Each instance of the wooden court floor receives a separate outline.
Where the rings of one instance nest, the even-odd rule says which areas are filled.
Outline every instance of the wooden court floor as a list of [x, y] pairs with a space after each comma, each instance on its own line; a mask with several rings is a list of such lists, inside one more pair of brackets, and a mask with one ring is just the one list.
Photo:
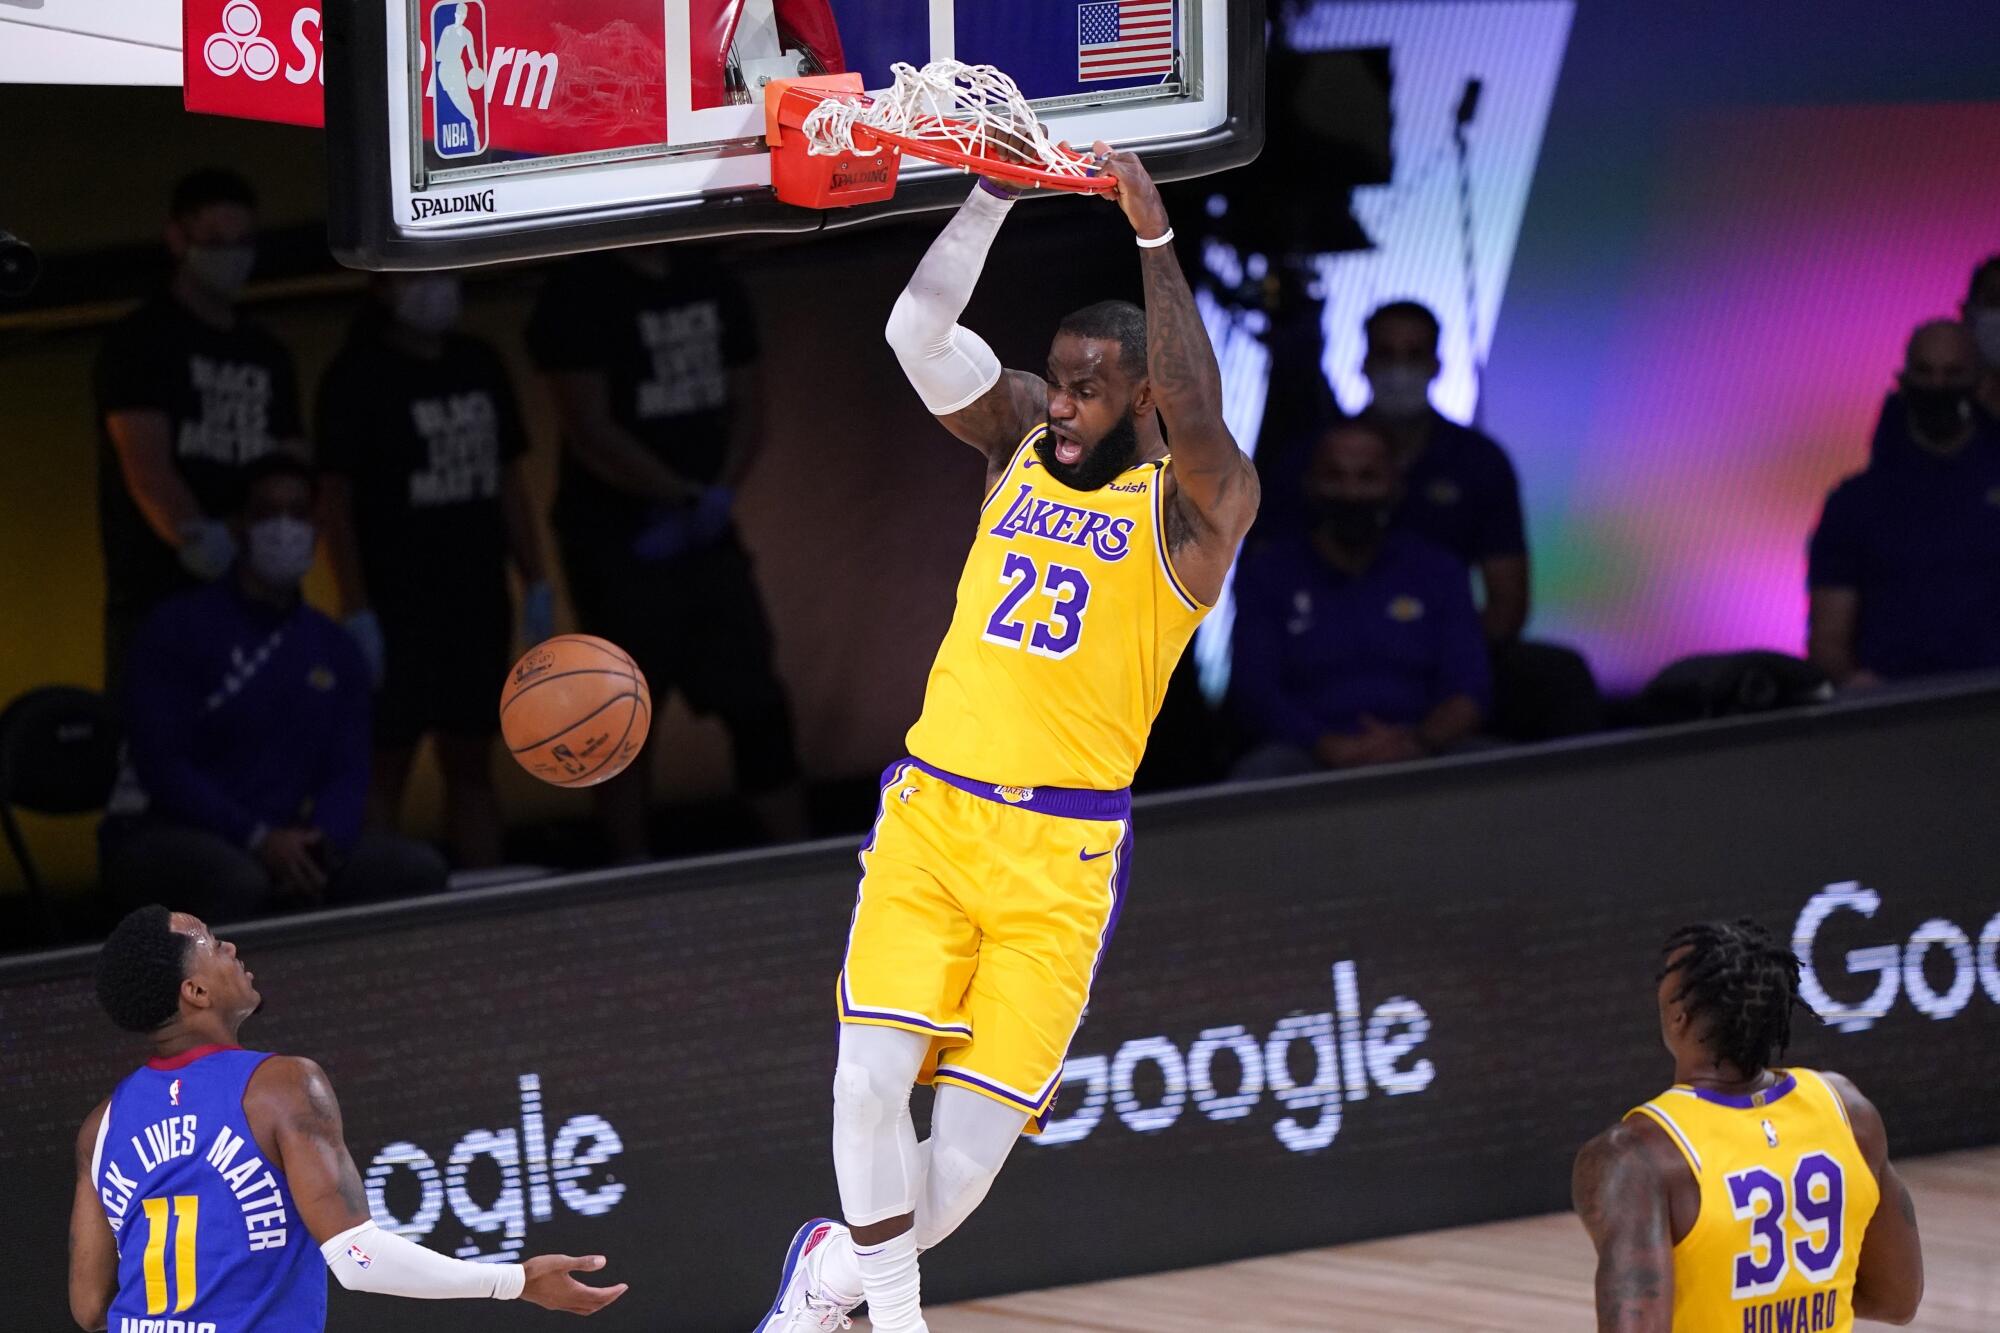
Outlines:
[[[1125, 1333], [1217, 1333], [1226, 1330], [1337, 1330], [1532, 1333], [1595, 1329], [1591, 1312], [1592, 1254], [1575, 1218], [1563, 1214], [1389, 1239], [1157, 1275], [985, 1299], [926, 1312], [933, 1333], [1042, 1333], [1064, 1329]], [[1992, 1333], [2000, 1328], [2000, 1146], [1898, 1163], [1914, 1194], [1924, 1245], [1928, 1287], [1913, 1328], [1931, 1333]]]

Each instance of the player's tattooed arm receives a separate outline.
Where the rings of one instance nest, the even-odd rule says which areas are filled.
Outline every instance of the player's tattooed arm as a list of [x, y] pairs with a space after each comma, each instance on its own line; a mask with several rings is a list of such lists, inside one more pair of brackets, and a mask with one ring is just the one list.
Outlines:
[[980, 450], [986, 456], [986, 489], [998, 483], [1026, 432], [1047, 417], [1047, 383], [1040, 375], [1018, 370], [1004, 370], [991, 389], [964, 409], [937, 418], [954, 436]]
[[326, 1073], [313, 1061], [298, 1057], [273, 1056], [258, 1069], [246, 1091], [245, 1106], [260, 1144], [272, 1144], [276, 1162], [285, 1172], [302, 1221], [317, 1243], [370, 1220], [370, 1209], [360, 1175], [345, 1143], [341, 1111]]
[[[1169, 546], [1195, 546], [1220, 559], [1200, 562], [1216, 566], [1210, 571], [1188, 568], [1191, 581], [1208, 583], [1199, 573], [1210, 572], [1217, 593], [1236, 545], [1256, 514], [1260, 491], [1255, 468], [1237, 446], [1223, 419], [1220, 371], [1194, 298], [1170, 244], [1140, 249], [1147, 321], [1148, 387], [1172, 449], [1176, 505], [1184, 521], [1169, 526]], [[1141, 240], [1164, 236], [1171, 227], [1157, 189], [1134, 153], [1113, 152], [1101, 142], [1096, 147], [1108, 172], [1119, 180], [1118, 202]]]
[[70, 1308], [75, 1322], [86, 1331], [106, 1328], [108, 1311], [117, 1289], [117, 1246], [92, 1177], [92, 1166], [101, 1122], [108, 1113], [108, 1101], [99, 1105], [84, 1122], [75, 1145], [76, 1180], [68, 1239], [68, 1279]]
[[1598, 1333], [1670, 1333], [1673, 1299], [1673, 1266], [1669, 1194], [1657, 1163], [1631, 1124], [1623, 1123], [1594, 1138], [1578, 1153], [1572, 1179], [1573, 1204], [1595, 1247], [1598, 1258], [1595, 1285]]
[[1878, 1181], [1881, 1200], [1865, 1230], [1852, 1298], [1854, 1313], [1860, 1318], [1905, 1325], [1915, 1317], [1924, 1291], [1924, 1275], [1920, 1240], [1913, 1200], [1889, 1157], [1886, 1128], [1879, 1112], [1850, 1080], [1834, 1072], [1823, 1075], [1845, 1107], [1858, 1148]]

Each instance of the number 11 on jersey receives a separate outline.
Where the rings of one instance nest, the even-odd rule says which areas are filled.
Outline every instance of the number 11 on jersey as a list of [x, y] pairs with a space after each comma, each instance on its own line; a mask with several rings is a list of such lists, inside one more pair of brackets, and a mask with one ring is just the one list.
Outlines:
[[190, 1195], [167, 1198], [146, 1198], [143, 1203], [147, 1226], [147, 1239], [143, 1262], [148, 1314], [168, 1314], [168, 1283], [165, 1263], [170, 1229], [173, 1234], [175, 1257], [174, 1289], [178, 1298], [172, 1306], [173, 1314], [188, 1311], [197, 1296], [196, 1244], [199, 1214], [199, 1197]]

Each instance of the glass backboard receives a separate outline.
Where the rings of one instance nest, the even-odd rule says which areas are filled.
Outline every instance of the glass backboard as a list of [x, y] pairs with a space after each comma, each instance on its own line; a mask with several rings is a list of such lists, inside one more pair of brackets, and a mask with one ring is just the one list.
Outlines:
[[1099, 138], [1140, 151], [1161, 180], [1201, 174], [1249, 161], [1262, 142], [1264, 6], [1256, 0], [359, 0], [329, 7], [325, 32], [331, 241], [342, 262], [365, 268], [435, 268], [530, 258], [646, 241], [757, 232], [805, 232], [956, 203], [964, 180], [954, 169], [906, 158], [893, 200], [829, 212], [784, 205], [771, 193], [762, 84], [795, 74], [857, 72], [870, 89], [889, 84], [891, 63], [949, 58], [995, 65], [1014, 78], [1056, 136], [1083, 145]]

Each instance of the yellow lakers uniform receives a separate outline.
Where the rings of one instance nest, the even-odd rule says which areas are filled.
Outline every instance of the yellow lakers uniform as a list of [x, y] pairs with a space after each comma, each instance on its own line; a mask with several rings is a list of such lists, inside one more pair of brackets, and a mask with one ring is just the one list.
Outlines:
[[1176, 663], [1205, 611], [1173, 571], [1164, 539], [1166, 459], [1138, 464], [1096, 491], [1077, 491], [1052, 477], [1034, 452], [1041, 426], [1026, 435], [980, 510], [979, 526], [958, 585], [954, 617], [930, 672], [922, 714], [906, 738], [911, 756], [885, 773], [880, 813], [860, 856], [863, 877], [837, 996], [842, 1021], [904, 1028], [933, 1038], [925, 1079], [959, 1085], [1020, 1108], [1036, 1127], [1047, 1114], [1102, 951], [1115, 926], [1131, 862], [1129, 786]]
[[1669, 1133], [1699, 1183], [1699, 1212], [1691, 1231], [1674, 1246], [1674, 1333], [1843, 1333], [1853, 1327], [1851, 1300], [1865, 1230], [1879, 1202], [1879, 1185], [1856, 1143], [1844, 1104], [1822, 1075], [1803, 1068], [1783, 1071], [1774, 1086], [1755, 1094], [1731, 1096], [1681, 1084], [1629, 1112], [1647, 1117]]

